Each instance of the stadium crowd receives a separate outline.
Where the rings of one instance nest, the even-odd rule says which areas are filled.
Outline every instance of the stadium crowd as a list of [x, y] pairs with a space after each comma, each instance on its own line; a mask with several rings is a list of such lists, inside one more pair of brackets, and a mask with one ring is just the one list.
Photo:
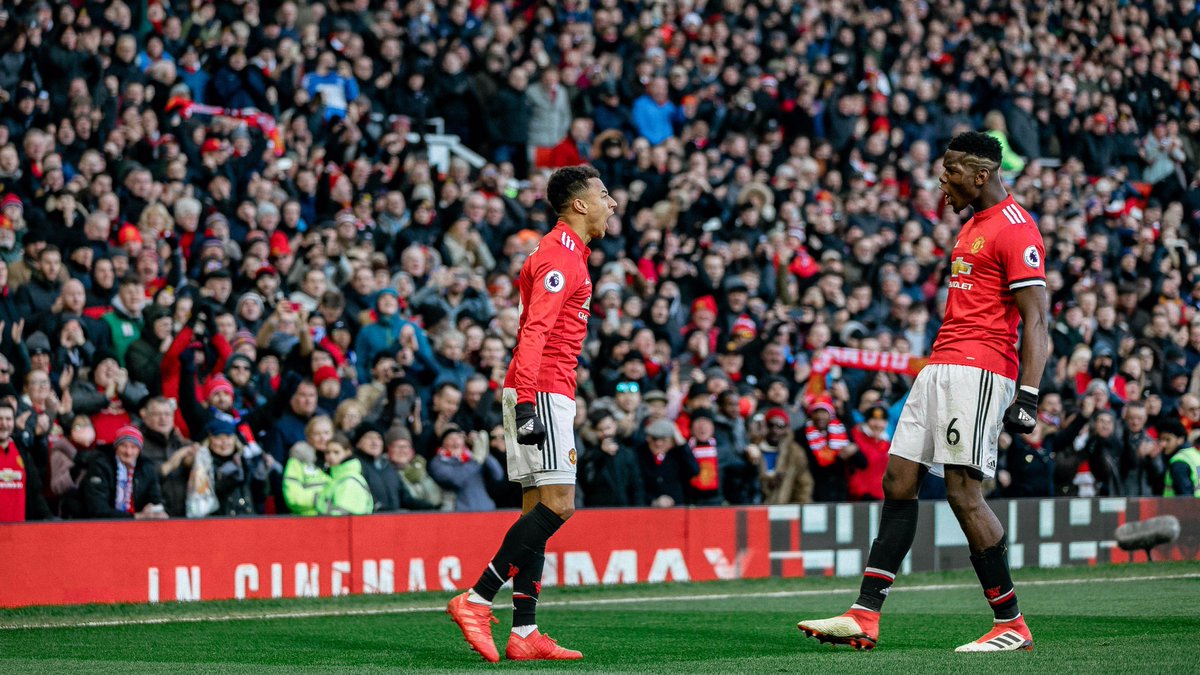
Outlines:
[[[0, 518], [205, 516], [262, 513], [363, 513], [409, 509], [482, 510], [520, 506], [519, 486], [507, 482], [497, 392], [518, 331], [514, 273], [554, 220], [543, 199], [549, 169], [584, 162], [597, 166], [620, 208], [590, 255], [595, 294], [579, 377], [577, 440], [581, 502], [588, 506], [781, 503], [878, 499], [889, 439], [911, 377], [845, 368], [812, 378], [812, 356], [827, 346], [928, 355], [944, 308], [947, 253], [965, 216], [942, 205], [939, 156], [953, 133], [985, 128], [1002, 140], [1009, 191], [1036, 217], [1046, 243], [1053, 348], [1033, 434], [1002, 438], [995, 496], [1163, 495], [1168, 467], [1200, 435], [1200, 11], [1193, 0], [797, 2], [793, 0], [331, 1], [4, 0], [0, 23], [0, 483]], [[432, 164], [424, 135], [435, 118], [487, 162], [477, 169], [456, 155], [445, 168]]]

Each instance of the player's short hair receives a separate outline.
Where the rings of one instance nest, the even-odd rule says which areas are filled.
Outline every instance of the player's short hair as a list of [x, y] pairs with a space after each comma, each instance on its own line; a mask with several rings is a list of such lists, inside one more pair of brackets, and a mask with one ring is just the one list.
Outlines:
[[588, 165], [578, 165], [580, 166], [564, 167], [556, 170], [549, 179], [547, 187], [547, 198], [550, 205], [560, 215], [565, 212], [570, 201], [582, 194], [588, 189], [588, 181], [592, 178], [600, 178], [599, 172], [593, 167]]
[[1000, 142], [995, 138], [985, 133], [971, 131], [959, 134], [952, 139], [947, 147], [947, 151], [958, 151], [970, 156], [979, 157], [999, 166], [1002, 159], [1002, 148]]

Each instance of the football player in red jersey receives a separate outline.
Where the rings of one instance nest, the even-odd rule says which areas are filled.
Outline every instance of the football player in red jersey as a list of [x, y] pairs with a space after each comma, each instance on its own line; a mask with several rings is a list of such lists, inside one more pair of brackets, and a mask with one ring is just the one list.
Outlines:
[[971, 206], [974, 215], [963, 225], [952, 253], [946, 314], [927, 365], [916, 378], [896, 429], [883, 482], [885, 498], [878, 535], [871, 548], [858, 600], [845, 615], [824, 620], [802, 621], [797, 625], [803, 632], [822, 641], [870, 649], [877, 643], [879, 613], [902, 561], [912, 546], [917, 522], [919, 486], [927, 471], [944, 474], [949, 502], [968, 540], [972, 562], [994, 614], [994, 627], [981, 638], [958, 647], [959, 652], [995, 652], [1033, 649], [1032, 636], [1019, 610], [1009, 571], [1005, 530], [984, 500], [981, 483], [995, 474], [998, 438], [1002, 427], [1013, 435], [1032, 432], [1037, 417], [1038, 389], [1049, 352], [1043, 239], [1031, 216], [1009, 196], [999, 174], [1001, 145], [984, 133], [970, 132], [955, 136], [944, 155], [941, 188], [950, 207], [959, 212]]
[[467, 642], [489, 662], [500, 659], [490, 630], [492, 599], [509, 577], [513, 580], [514, 619], [505, 657], [511, 660], [554, 660], [583, 658], [579, 651], [564, 649], [537, 629], [535, 617], [547, 541], [574, 512], [577, 453], [574, 444], [576, 365], [589, 322], [592, 285], [587, 265], [590, 240], [604, 236], [608, 219], [614, 214], [616, 205], [595, 169], [586, 165], [559, 169], [549, 179], [546, 198], [558, 214], [558, 222], [524, 263], [517, 279], [520, 296], [520, 320], [517, 345], [505, 379], [502, 401], [509, 478], [523, 485], [523, 515], [511, 526], [495, 556], [469, 591], [452, 599], [447, 610], [462, 630]]

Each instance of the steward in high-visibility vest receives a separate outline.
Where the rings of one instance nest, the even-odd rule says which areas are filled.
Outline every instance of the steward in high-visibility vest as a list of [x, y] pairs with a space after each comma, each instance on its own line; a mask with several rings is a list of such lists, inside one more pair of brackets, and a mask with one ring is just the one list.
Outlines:
[[1176, 451], [1170, 458], [1165, 479], [1164, 497], [1189, 496], [1200, 498], [1200, 450], [1194, 447], [1186, 447]]
[[363, 475], [361, 464], [357, 458], [353, 458], [348, 449], [335, 442], [330, 442], [326, 450], [326, 462], [330, 465], [329, 472], [331, 476], [330, 482], [325, 486], [318, 504], [318, 512], [323, 515], [370, 515], [374, 509], [374, 502], [368, 485]]

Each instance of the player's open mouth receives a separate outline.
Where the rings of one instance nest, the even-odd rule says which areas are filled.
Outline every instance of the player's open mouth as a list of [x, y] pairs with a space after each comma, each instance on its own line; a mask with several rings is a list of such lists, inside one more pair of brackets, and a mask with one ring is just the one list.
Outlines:
[[942, 194], [942, 198], [943, 206], [949, 206], [954, 209], [954, 202], [952, 197], [948, 191], [946, 190], [944, 186], [939, 185], [939, 190]]

